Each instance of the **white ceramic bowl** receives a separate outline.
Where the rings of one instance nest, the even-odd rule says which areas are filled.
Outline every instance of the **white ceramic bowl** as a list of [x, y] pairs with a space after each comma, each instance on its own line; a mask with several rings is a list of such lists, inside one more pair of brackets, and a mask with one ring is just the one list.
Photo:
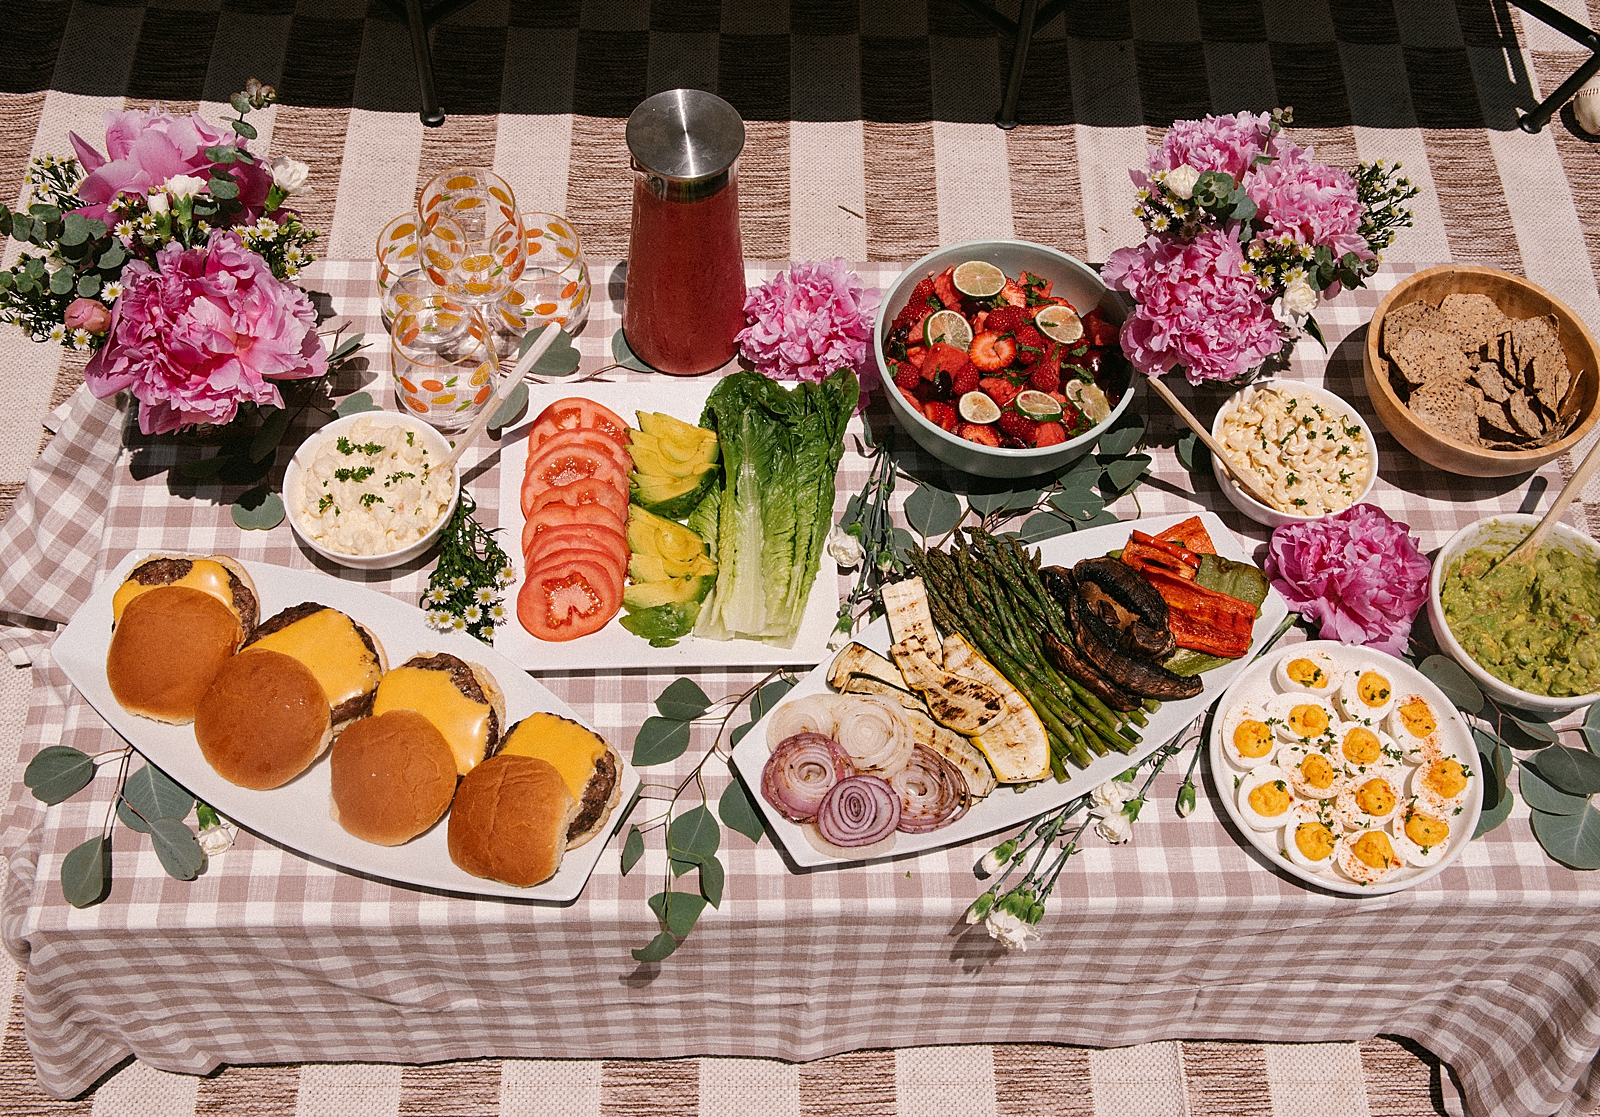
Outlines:
[[[1362, 429], [1370, 457], [1370, 470], [1366, 485], [1356, 496], [1353, 504], [1363, 503], [1370, 493], [1378, 476], [1378, 455], [1372, 429], [1358, 410], [1340, 397], [1322, 388], [1300, 381], [1280, 379], [1258, 381], [1248, 387], [1262, 387], [1284, 385], [1308, 394], [1330, 410], [1336, 409], [1354, 418]], [[1224, 495], [1235, 508], [1254, 521], [1273, 528], [1284, 524], [1314, 521], [1333, 514], [1301, 515], [1289, 513], [1267, 506], [1244, 493], [1213, 454], [1213, 472]], [[1246, 389], [1240, 389], [1220, 408], [1212, 423], [1211, 434], [1220, 444], [1223, 418]]]
[[883, 351], [884, 336], [916, 285], [923, 277], [969, 260], [981, 259], [992, 263], [1014, 279], [1023, 269], [1053, 282], [1052, 294], [1066, 298], [1082, 314], [1099, 305], [1108, 321], [1120, 325], [1125, 315], [1124, 305], [1105, 286], [1096, 272], [1081, 261], [1048, 246], [1018, 240], [986, 240], [961, 243], [926, 255], [902, 272], [884, 295], [874, 334], [874, 353], [891, 409], [899, 422], [923, 449], [952, 467], [974, 475], [997, 478], [1024, 478], [1055, 470], [1088, 454], [1102, 433], [1126, 411], [1133, 397], [1133, 379], [1104, 423], [1058, 445], [1031, 449], [990, 448], [961, 438], [938, 427], [909, 405], [895, 383]]
[[303, 472], [323, 447], [347, 432], [360, 419], [371, 419], [382, 424], [414, 431], [432, 453], [441, 461], [451, 453], [452, 446], [443, 435], [425, 422], [398, 412], [367, 412], [337, 419], [321, 428], [306, 439], [286, 467], [282, 492], [288, 521], [296, 537], [315, 553], [337, 564], [355, 569], [380, 570], [401, 566], [419, 557], [432, 547], [455, 511], [460, 491], [459, 468], [454, 479], [453, 495], [439, 522], [423, 537], [398, 550], [379, 555], [352, 555], [331, 550], [310, 538], [297, 517], [297, 497]]
[[[1442, 583], [1449, 565], [1469, 548], [1507, 538], [1514, 540], [1526, 535], [1539, 520], [1539, 516], [1507, 512], [1481, 519], [1460, 530], [1445, 543], [1435, 559], [1431, 576], [1428, 615], [1439, 644], [1495, 702], [1549, 716], [1565, 714], [1600, 701], [1600, 693], [1563, 697], [1539, 695], [1515, 688], [1491, 674], [1477, 663], [1453, 636], [1444, 617], [1440, 599]], [[1585, 533], [1558, 521], [1544, 546], [1563, 546], [1600, 564], [1600, 546]]]

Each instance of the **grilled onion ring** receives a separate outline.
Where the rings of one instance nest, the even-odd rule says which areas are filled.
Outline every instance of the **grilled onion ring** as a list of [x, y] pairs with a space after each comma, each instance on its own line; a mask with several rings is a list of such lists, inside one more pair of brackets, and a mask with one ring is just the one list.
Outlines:
[[786, 818], [798, 823], [811, 821], [816, 817], [819, 806], [828, 792], [840, 781], [854, 775], [854, 769], [848, 756], [836, 742], [818, 733], [800, 732], [782, 741], [771, 754], [763, 770], [761, 785], [763, 797]]
[[915, 746], [915, 739], [900, 709], [868, 697], [841, 696], [834, 708], [836, 723], [836, 740], [850, 757], [858, 773], [877, 775], [885, 779], [904, 768]]
[[897, 829], [910, 833], [923, 833], [944, 827], [963, 815], [970, 805], [970, 796], [964, 776], [943, 756], [919, 744], [914, 747], [912, 756], [905, 768], [889, 777], [889, 782], [900, 798], [901, 812]]
[[817, 832], [825, 840], [837, 846], [849, 848], [873, 844], [894, 833], [898, 826], [901, 810], [900, 797], [884, 779], [868, 775], [857, 775], [839, 781], [822, 800], [816, 819]]

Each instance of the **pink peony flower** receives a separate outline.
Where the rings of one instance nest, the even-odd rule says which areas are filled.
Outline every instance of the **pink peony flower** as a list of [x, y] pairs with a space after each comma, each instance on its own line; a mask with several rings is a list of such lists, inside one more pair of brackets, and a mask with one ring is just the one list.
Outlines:
[[68, 332], [83, 328], [88, 334], [98, 335], [106, 333], [112, 321], [110, 310], [96, 299], [78, 298], [69, 304], [64, 313], [63, 323]]
[[1210, 379], [1231, 380], [1277, 352], [1283, 344], [1282, 331], [1256, 287], [1254, 278], [1240, 271], [1244, 258], [1239, 243], [1226, 231], [1204, 228], [1192, 241], [1184, 242], [1152, 235], [1141, 244], [1113, 252], [1102, 273], [1107, 286], [1128, 293], [1137, 304], [1122, 326], [1120, 338], [1124, 353], [1136, 368], [1154, 377], [1182, 365], [1191, 384]]
[[1337, 260], [1349, 251], [1366, 260], [1374, 256], [1360, 232], [1363, 211], [1353, 177], [1348, 172], [1313, 161], [1311, 150], [1287, 144], [1276, 160], [1251, 169], [1241, 184], [1259, 208], [1257, 220], [1267, 237], [1287, 235], [1302, 244], [1328, 247]]
[[1415, 615], [1427, 598], [1431, 565], [1410, 537], [1408, 525], [1395, 522], [1373, 504], [1359, 504], [1324, 520], [1286, 524], [1274, 530], [1264, 568], [1273, 586], [1284, 596], [1291, 609], [1322, 622], [1320, 636], [1347, 644], [1363, 644], [1398, 656], [1405, 650]]
[[242, 402], [281, 406], [283, 401], [274, 381], [319, 376], [328, 372], [327, 355], [315, 330], [316, 318], [312, 305], [302, 290], [276, 280], [265, 261], [231, 233], [216, 231], [204, 249], [185, 249], [173, 242], [158, 253], [156, 269], [139, 259], [128, 264], [121, 275], [123, 290], [114, 307], [108, 341], [84, 369], [87, 385], [100, 398], [128, 388], [140, 402], [140, 429], [146, 434], [170, 432], [188, 424], [229, 423]]
[[1200, 172], [1221, 171], [1232, 175], [1237, 184], [1258, 156], [1269, 148], [1271, 115], [1243, 112], [1230, 116], [1207, 116], [1201, 120], [1175, 121], [1159, 148], [1150, 149], [1149, 172], [1168, 171], [1185, 164]]
[[[209, 146], [243, 144], [233, 133], [214, 128], [195, 113], [176, 117], [158, 108], [150, 110], [109, 110], [106, 114], [106, 145], [109, 157], [103, 156], [74, 132], [68, 135], [86, 176], [77, 193], [87, 204], [78, 211], [87, 218], [107, 220], [109, 203], [121, 192], [144, 196], [177, 175], [195, 175], [205, 179], [213, 162], [204, 153]], [[231, 165], [229, 172], [240, 187], [239, 199], [245, 209], [237, 220], [247, 223], [261, 217], [272, 180], [270, 172], [257, 164], [241, 161]]]
[[744, 307], [748, 325], [737, 336], [743, 356], [758, 370], [780, 379], [820, 381], [839, 368], [852, 368], [861, 380], [863, 400], [876, 381], [876, 367], [870, 356], [870, 344], [881, 294], [877, 289], [865, 289], [842, 258], [811, 263], [800, 262], [748, 292]]

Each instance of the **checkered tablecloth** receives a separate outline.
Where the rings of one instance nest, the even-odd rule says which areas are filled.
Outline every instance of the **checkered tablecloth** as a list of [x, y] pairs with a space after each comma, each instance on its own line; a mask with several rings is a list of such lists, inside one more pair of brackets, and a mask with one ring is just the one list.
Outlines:
[[[131, 1051], [157, 1067], [201, 1073], [221, 1064], [343, 1060], [423, 1062], [478, 1055], [608, 1057], [726, 1054], [804, 1059], [854, 1048], [1027, 1041], [1111, 1046], [1182, 1037], [1326, 1042], [1393, 1033], [1413, 1037], [1453, 1065], [1473, 1114], [1535, 1114], [1588, 1103], [1590, 1065], [1600, 1047], [1600, 888], [1548, 860], [1530, 834], [1524, 808], [1436, 879], [1400, 895], [1355, 899], [1314, 892], [1273, 871], [1219, 817], [1209, 779], [1194, 817], [1180, 821], [1171, 809], [1181, 774], [1168, 770], [1130, 846], [1090, 841], [1060, 881], [1038, 944], [1011, 954], [961, 918], [979, 888], [971, 870], [987, 842], [838, 871], [793, 873], [770, 840], [726, 839], [727, 895], [666, 964], [638, 965], [627, 953], [659, 930], [645, 903], [667, 873], [658, 838], [627, 878], [608, 849], [579, 901], [564, 907], [442, 897], [336, 871], [246, 833], [194, 883], [168, 879], [146, 841], [119, 829], [110, 899], [80, 912], [63, 901], [57, 879], [62, 857], [101, 826], [113, 791], [110, 772], [69, 802], [46, 810], [19, 784], [11, 789], [2, 825], [7, 881], [0, 934], [26, 971], [26, 1031], [44, 1085], [63, 1096], [78, 1092]], [[95, 753], [121, 744], [54, 666], [41, 621], [66, 622], [106, 570], [132, 551], [216, 551], [293, 566], [313, 565], [284, 525], [270, 532], [240, 532], [227, 514], [235, 491], [173, 481], [172, 465], [211, 450], [140, 440], [117, 405], [78, 393], [58, 415], [61, 425], [0, 536], [0, 610], [19, 623], [0, 636], [13, 659], [32, 658], [35, 681], [22, 757], [59, 742]], [[1528, 481], [1469, 481], [1422, 466], [1380, 430], [1376, 503], [1411, 526], [1427, 551], [1484, 513], [1520, 507]], [[1194, 478], [1176, 462], [1174, 419], [1142, 396], [1156, 468], [1148, 483], [1115, 507], [1123, 518], [1209, 507], [1256, 544], [1267, 534], [1232, 511], [1209, 475]], [[1361, 327], [1399, 272], [1387, 269], [1369, 290], [1344, 294], [1319, 315], [1333, 355], [1302, 345], [1291, 374], [1327, 386], [1372, 416], [1361, 382]], [[540, 677], [625, 750], [670, 674], [622, 669]], [[380, 337], [371, 264], [327, 262], [308, 281], [370, 337]], [[594, 315], [578, 340], [585, 373], [607, 365], [619, 311], [612, 265], [596, 266]], [[485, 523], [498, 520], [498, 455], [487, 445], [465, 470]], [[324, 568], [415, 602], [427, 566], [385, 575]], [[743, 688], [753, 673], [707, 669], [694, 677], [713, 698]], [[867, 474], [852, 437], [838, 485], [852, 492]], [[901, 464], [912, 476], [941, 477], [903, 438]], [[374, 393], [390, 404], [381, 343], [370, 355]], [[1190, 392], [1191, 406], [1208, 420], [1224, 394]], [[885, 288], [899, 269], [869, 263], [862, 277]], [[683, 774], [710, 742], [707, 728], [675, 769]], [[1566, 459], [1540, 472], [1557, 489], [1573, 466]], [[1579, 502], [1569, 518], [1592, 534], [1591, 505]], [[714, 764], [706, 782], [714, 799], [729, 776]], [[890, 422], [880, 402], [868, 421]]]

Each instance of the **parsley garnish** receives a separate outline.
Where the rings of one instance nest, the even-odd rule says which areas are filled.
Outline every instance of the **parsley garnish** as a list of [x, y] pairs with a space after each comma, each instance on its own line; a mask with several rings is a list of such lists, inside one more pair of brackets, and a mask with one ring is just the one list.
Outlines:
[[355, 468], [342, 468], [335, 471], [335, 479], [342, 482], [351, 481], [358, 482], [366, 480], [374, 474], [375, 468], [371, 466], [363, 466]]
[[369, 509], [376, 503], [383, 502], [381, 497], [375, 493], [365, 493], [359, 499], [362, 504]]
[[329, 495], [324, 495], [319, 499], [317, 509], [319, 514], [324, 513], [334, 504], [334, 498]]
[[341, 454], [348, 455], [356, 453], [379, 454], [383, 449], [381, 444], [372, 442], [361, 444], [353, 444], [345, 436], [339, 436], [336, 441], [336, 447]]

